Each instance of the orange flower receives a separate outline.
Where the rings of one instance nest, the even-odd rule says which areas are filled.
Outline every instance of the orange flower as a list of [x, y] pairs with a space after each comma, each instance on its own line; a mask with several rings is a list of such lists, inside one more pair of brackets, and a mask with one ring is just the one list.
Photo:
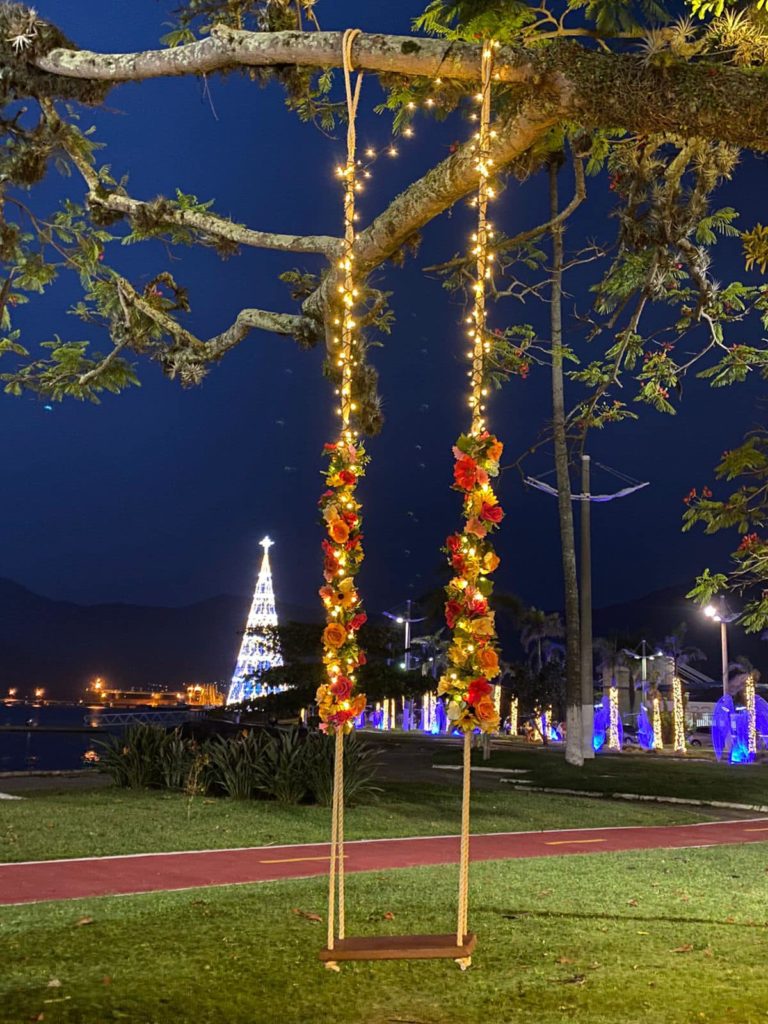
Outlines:
[[496, 440], [487, 448], [487, 457], [494, 462], [498, 462], [502, 456], [503, 450], [503, 443], [497, 440]]
[[484, 538], [488, 531], [488, 528], [476, 517], [471, 517], [467, 522], [465, 528], [465, 533], [471, 534], [480, 539]]
[[349, 537], [349, 528], [345, 522], [341, 519], [336, 519], [329, 524], [328, 531], [331, 538], [336, 544], [345, 544]]
[[498, 674], [499, 670], [498, 656], [495, 650], [490, 647], [483, 647], [477, 652], [476, 659], [478, 667], [486, 677], [492, 677]]
[[477, 719], [482, 723], [491, 723], [498, 717], [494, 701], [491, 696], [487, 696], [480, 699], [474, 708]]
[[329, 624], [325, 629], [323, 633], [323, 640], [326, 646], [332, 648], [338, 648], [343, 645], [347, 637], [346, 628], [340, 623], [334, 623]]

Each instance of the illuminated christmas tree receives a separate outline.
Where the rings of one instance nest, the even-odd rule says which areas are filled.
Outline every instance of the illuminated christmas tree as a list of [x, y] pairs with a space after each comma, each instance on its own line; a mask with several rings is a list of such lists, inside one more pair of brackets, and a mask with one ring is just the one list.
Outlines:
[[234, 674], [231, 681], [227, 704], [237, 703], [264, 695], [268, 690], [261, 678], [269, 668], [284, 665], [276, 629], [278, 624], [269, 555], [269, 548], [274, 544], [268, 536], [259, 543], [265, 549], [249, 615]]

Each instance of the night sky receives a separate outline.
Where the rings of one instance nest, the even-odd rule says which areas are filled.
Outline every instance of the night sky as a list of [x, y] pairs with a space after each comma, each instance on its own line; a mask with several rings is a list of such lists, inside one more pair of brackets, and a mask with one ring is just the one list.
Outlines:
[[[263, 534], [272, 534], [278, 597], [297, 605], [311, 605], [321, 578], [316, 502], [322, 487], [320, 450], [334, 430], [331, 390], [321, 374], [322, 352], [300, 352], [292, 340], [255, 332], [194, 390], [183, 390], [152, 365], [140, 366], [141, 386], [96, 406], [69, 401], [47, 411], [43, 400], [5, 397], [0, 403], [3, 444], [0, 573], [48, 596], [87, 603], [106, 601], [183, 604], [217, 594], [251, 592]], [[341, 230], [341, 193], [332, 173], [344, 147], [285, 109], [279, 87], [260, 88], [243, 77], [211, 78], [206, 91], [197, 79], [162, 80], [113, 89], [105, 111], [84, 111], [82, 125], [94, 124], [115, 178], [129, 174], [128, 191], [140, 199], [181, 190], [215, 202], [216, 211], [257, 229], [337, 235]], [[377, 274], [376, 283], [394, 291], [395, 332], [371, 357], [379, 369], [387, 422], [383, 434], [368, 446], [373, 459], [364, 488], [367, 550], [362, 586], [371, 609], [391, 608], [433, 584], [444, 537], [459, 521], [459, 497], [450, 491], [452, 442], [466, 421], [462, 306], [419, 268], [463, 249], [472, 217], [463, 204], [428, 227], [418, 259]], [[593, 457], [652, 485], [624, 501], [595, 507], [595, 602], [605, 605], [690, 579], [705, 565], [721, 567], [734, 539], [680, 533], [681, 500], [691, 487], [712, 481], [712, 465], [761, 415], [758, 384], [716, 391], [689, 381], [679, 414], [672, 419], [640, 406], [641, 421], [609, 429], [590, 441]], [[319, 266], [310, 258], [250, 250], [225, 262], [209, 251], [166, 248], [157, 242], [122, 248], [115, 242], [107, 258], [139, 287], [167, 266], [191, 292], [190, 328], [202, 338], [220, 332], [247, 306], [294, 311], [287, 287], [276, 278], [286, 268]], [[498, 584], [541, 606], [561, 605], [555, 501], [523, 487], [515, 471], [505, 474], [500, 490], [508, 515], [497, 541], [502, 560]], [[86, 49], [126, 51], [156, 46], [173, 4], [145, 0], [106, 4], [101, 0], [40, 0], [37, 8]], [[402, 139], [400, 159], [380, 159], [359, 205], [362, 225], [469, 132], [460, 117], [438, 126], [420, 116], [414, 140]], [[529, 443], [548, 414], [548, 370], [542, 368], [525, 381], [516, 378], [491, 402], [491, 422], [513, 456]], [[420, 5], [414, 0], [364, 4], [326, 0], [317, 7], [322, 28], [406, 32]], [[84, 339], [85, 326], [65, 312], [79, 294], [77, 281], [67, 279], [25, 309], [21, 320], [27, 344], [53, 337]], [[542, 180], [508, 186], [493, 216], [508, 231], [537, 222], [546, 207]], [[567, 240], [610, 234], [612, 197], [605, 176], [589, 183], [594, 196], [570, 227]], [[722, 206], [753, 194], [755, 212], [742, 204], [742, 227], [752, 226], [765, 182], [765, 164], [750, 160], [722, 196]], [[389, 120], [371, 112], [381, 93], [372, 75], [364, 83], [359, 139], [377, 147], [389, 142]], [[523, 308], [506, 302], [490, 311], [492, 327], [526, 319], [543, 326], [547, 311], [534, 301]], [[62, 194], [82, 196], [80, 181], [52, 174], [35, 201], [42, 210]], [[724, 248], [729, 275], [742, 275], [738, 248]], [[567, 311], [588, 299], [573, 278]], [[618, 481], [596, 472], [595, 491], [616, 490]], [[538, 474], [552, 468], [544, 452], [529, 467]]]

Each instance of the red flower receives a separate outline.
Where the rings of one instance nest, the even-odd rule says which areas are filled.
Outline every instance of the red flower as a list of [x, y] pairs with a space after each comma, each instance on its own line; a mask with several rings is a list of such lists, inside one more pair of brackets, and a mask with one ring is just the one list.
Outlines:
[[496, 524], [500, 523], [504, 516], [504, 511], [500, 505], [491, 505], [484, 501], [478, 517], [482, 520]]
[[458, 573], [463, 574], [465, 566], [465, 561], [464, 557], [460, 554], [455, 554], [451, 559], [451, 564], [454, 570]]
[[338, 676], [333, 683], [330, 684], [330, 690], [339, 701], [347, 700], [350, 696], [352, 691], [352, 682], [347, 676]]
[[325, 451], [335, 451], [337, 446], [336, 443], [325, 443], [323, 447]]
[[345, 511], [342, 515], [342, 517], [349, 527], [354, 527], [358, 521], [358, 517], [356, 513], [349, 511]]
[[367, 620], [367, 614], [364, 612], [359, 612], [352, 618], [348, 624], [348, 630], [358, 630]]
[[360, 666], [367, 664], [367, 657], [364, 651], [361, 650], [358, 655], [358, 660], [357, 664]]
[[453, 629], [459, 616], [463, 613], [462, 605], [457, 600], [449, 600], [445, 605], [445, 614], [446, 622], [449, 628]]
[[476, 462], [469, 456], [463, 456], [456, 461], [454, 468], [454, 480], [456, 485], [460, 488], [467, 491], [471, 490], [478, 483], [478, 467]]
[[466, 698], [467, 703], [474, 706], [484, 697], [489, 695], [492, 691], [492, 686], [485, 677], [478, 677], [470, 683], [467, 693]]
[[355, 473], [348, 469], [344, 469], [339, 472], [339, 479], [346, 485], [352, 485], [356, 483], [357, 477]]
[[457, 534], [452, 534], [446, 540], [446, 546], [451, 553], [455, 553], [459, 551], [461, 544], [461, 537]]
[[485, 614], [488, 609], [487, 601], [481, 596], [474, 597], [467, 603], [466, 610], [469, 615], [475, 615], [480, 616]]

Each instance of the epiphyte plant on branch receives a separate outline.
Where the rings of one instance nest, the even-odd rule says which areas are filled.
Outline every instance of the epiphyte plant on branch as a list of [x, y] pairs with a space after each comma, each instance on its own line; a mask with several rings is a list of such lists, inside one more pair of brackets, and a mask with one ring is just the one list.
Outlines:
[[[341, 65], [341, 32], [321, 30], [322, 5], [303, 0], [191, 0], [178, 6], [177, 22], [159, 49], [126, 54], [87, 53], [29, 6], [0, 3], [0, 132], [0, 263], [0, 349], [5, 390], [90, 399], [137, 382], [140, 361], [155, 361], [168, 376], [193, 385], [256, 329], [281, 334], [306, 345], [331, 342], [342, 238], [266, 231], [221, 217], [207, 200], [190, 195], [182, 180], [174, 196], [134, 197], [120, 171], [110, 172], [81, 108], [104, 105], [114, 85], [180, 75], [243, 74], [258, 83], [275, 78], [299, 116], [328, 130], [344, 113], [334, 69]], [[635, 374], [640, 399], [665, 409], [692, 361], [674, 356], [674, 341], [694, 328], [702, 334], [702, 349], [719, 357], [707, 369], [716, 384], [739, 379], [764, 358], [758, 344], [734, 354], [723, 334], [725, 326], [763, 308], [760, 286], [715, 285], [706, 255], [716, 233], [737, 230], [733, 214], [709, 204], [719, 182], [736, 173], [737, 152], [768, 149], [768, 81], [764, 69], [768, 32], [758, 5], [721, 7], [693, 0], [692, 20], [678, 19], [660, 3], [613, 0], [522, 3], [517, 0], [434, 0], [421, 12], [415, 9], [413, 35], [359, 34], [354, 43], [354, 67], [378, 75], [397, 132], [411, 133], [415, 116], [448, 116], [457, 109], [474, 118], [483, 38], [498, 40], [494, 76], [495, 133], [489, 151], [500, 189], [511, 176], [525, 179], [569, 145], [591, 173], [605, 167], [614, 178], [620, 232], [608, 271], [596, 289], [595, 338], [607, 339], [603, 353], [577, 371], [590, 392], [567, 423], [574, 432], [610, 421], [613, 391], [625, 373]], [[245, 308], [213, 337], [198, 337], [193, 328], [194, 298], [162, 262], [149, 284], [138, 286], [111, 265], [110, 256], [122, 241], [139, 244], [160, 237], [170, 246], [208, 246], [229, 259], [248, 247], [311, 257], [322, 269], [289, 271], [292, 311]], [[371, 330], [391, 325], [385, 294], [370, 282], [375, 270], [409, 255], [427, 224], [478, 188], [476, 162], [469, 142], [437, 162], [356, 232], [354, 253], [360, 297], [361, 357], [353, 383], [364, 432], [380, 425], [376, 374], [363, 357]], [[72, 309], [88, 338], [44, 340], [23, 336], [13, 312], [67, 271], [80, 277], [84, 297]], [[502, 327], [496, 354], [499, 370], [518, 372], [536, 356], [535, 342], [524, 327]], [[34, 189], [53, 165], [72, 170], [72, 195], [55, 211], [40, 211]], [[642, 336], [640, 318], [649, 305], [666, 305], [675, 315], [666, 337]], [[766, 232], [758, 222], [742, 235], [746, 256], [756, 268], [768, 264]], [[560, 223], [551, 219], [518, 244], [524, 257]]]

